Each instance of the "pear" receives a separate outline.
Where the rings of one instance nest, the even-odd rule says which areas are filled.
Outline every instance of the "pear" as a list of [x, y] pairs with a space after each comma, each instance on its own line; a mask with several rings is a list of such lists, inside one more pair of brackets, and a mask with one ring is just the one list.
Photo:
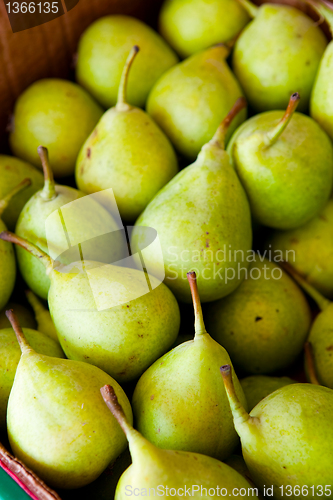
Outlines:
[[2, 215], [2, 219], [9, 230], [14, 230], [19, 215], [23, 207], [28, 200], [35, 192], [43, 187], [43, 176], [41, 172], [31, 165], [15, 157], [4, 155], [0, 155], [0, 176], [1, 180], [0, 187], [0, 200], [10, 191], [14, 188], [22, 181], [28, 177], [31, 181], [31, 185], [16, 194], [12, 199], [10, 204], [4, 211]]
[[148, 496], [158, 493], [162, 496], [169, 495], [178, 498], [185, 496], [199, 497], [205, 499], [223, 496], [233, 496], [236, 490], [242, 489], [245, 498], [251, 498], [256, 497], [255, 491], [248, 491], [249, 484], [240, 474], [230, 467], [215, 459], [199, 454], [180, 451], [159, 449], [146, 439], [136, 430], [132, 427], [128, 421], [113, 389], [109, 384], [100, 389], [105, 402], [123, 430], [128, 440], [133, 463], [122, 475], [117, 486], [115, 500], [124, 500], [130, 495], [134, 494]]
[[284, 386], [296, 383], [295, 381], [290, 378], [285, 376], [281, 377], [277, 377], [261, 375], [252, 375], [254, 376], [249, 376], [240, 380], [240, 383], [244, 392], [248, 405], [249, 409], [253, 409], [260, 401], [270, 394]]
[[167, 70], [178, 62], [177, 56], [162, 38], [151, 28], [139, 20], [129, 16], [114, 15], [100, 18], [89, 26], [83, 33], [79, 42], [76, 71], [76, 78], [79, 84], [88, 90], [104, 107], [108, 108], [115, 105], [117, 100], [117, 93], [124, 65], [129, 52], [134, 45], [138, 45], [142, 50], [142, 55], [130, 74], [128, 89], [128, 99], [131, 104], [140, 107], [144, 107], [149, 91], [159, 77]]
[[[180, 153], [191, 160], [195, 159], [201, 149], [212, 137], [220, 122], [234, 103], [243, 93], [239, 84], [225, 61], [230, 49], [220, 44], [198, 53], [178, 64], [165, 73], [157, 82], [151, 90], [147, 103], [147, 111], [167, 135]], [[246, 118], [245, 108], [237, 117], [227, 133], [227, 141], [233, 132]]]
[[11, 328], [11, 325], [6, 315], [6, 311], [9, 309], [14, 309], [21, 326], [26, 328], [35, 329], [37, 325], [34, 316], [30, 310], [24, 306], [20, 304], [9, 301], [5, 306], [0, 312], [0, 329]]
[[[16, 227], [16, 234], [40, 246], [43, 250], [62, 262], [68, 263], [79, 259], [79, 250], [77, 244], [81, 244], [81, 249], [85, 258], [105, 262], [112, 262], [120, 260], [127, 253], [125, 237], [119, 230], [118, 222], [92, 197], [81, 198], [85, 195], [76, 189], [67, 186], [55, 185], [53, 178], [53, 173], [49, 162], [47, 149], [41, 146], [37, 149], [43, 166], [45, 180], [43, 189], [34, 194], [24, 207], [19, 217]], [[51, 282], [45, 272], [44, 266], [28, 253], [18, 248], [17, 253], [18, 262], [21, 273], [29, 288], [41, 298], [46, 299]], [[102, 239], [99, 235], [105, 235]]]
[[[319, 67], [312, 91], [310, 103], [310, 115], [318, 122], [331, 138], [333, 141], [333, 40], [328, 45], [322, 58]], [[323, 2], [312, 0], [311, 1], [307, 0], [328, 23], [333, 36], [333, 9]]]
[[310, 296], [316, 303], [320, 309], [320, 312], [315, 319], [311, 327], [308, 340], [311, 345], [306, 348], [305, 367], [308, 378], [312, 383], [319, 383], [333, 389], [333, 331], [332, 327], [333, 321], [333, 303], [328, 300], [324, 297], [304, 279], [295, 272], [291, 266], [287, 265], [286, 267], [288, 271]]
[[233, 54], [232, 67], [245, 93], [246, 98], [253, 109], [258, 112], [286, 108], [291, 91], [297, 89], [302, 97], [299, 109], [304, 112], [308, 109], [311, 91], [313, 86], [319, 64], [326, 47], [327, 41], [324, 34], [315, 22], [301, 11], [289, 5], [277, 5], [270, 3], [258, 7], [247, 0], [239, 0], [253, 19], [245, 28], [236, 42]]
[[[1, 241], [0, 244], [0, 311], [8, 301], [14, 288], [16, 276], [16, 265], [14, 251], [11, 244]], [[7, 229], [1, 218], [2, 214], [10, 203], [12, 198], [30, 185], [31, 183], [30, 179], [24, 179], [0, 200], [0, 232]]]
[[22, 353], [16, 372], [13, 386], [9, 397], [7, 413], [7, 425], [10, 444], [15, 456], [22, 461], [50, 486], [71, 489], [82, 487], [96, 479], [103, 471], [126, 447], [126, 441], [117, 422], [108, 411], [97, 388], [105, 383], [112, 384], [130, 422], [132, 421], [132, 413], [128, 399], [121, 387], [109, 376], [98, 368], [86, 363], [56, 358], [35, 352], [29, 344], [11, 311], [8, 315], [16, 334]]
[[279, 389], [264, 399], [248, 414], [239, 400], [234, 388], [230, 365], [220, 367], [228, 396], [234, 419], [235, 428], [241, 439], [243, 456], [255, 484], [262, 490], [266, 486], [273, 487], [274, 499], [284, 498], [286, 491], [290, 499], [303, 498], [318, 498], [325, 487], [328, 498], [332, 495], [330, 491], [333, 461], [333, 430], [331, 422], [331, 417], [333, 409], [333, 390], [324, 387], [308, 384], [296, 384], [288, 385]]
[[[0, 429], [6, 429], [6, 413], [8, 400], [13, 383], [17, 367], [19, 363], [21, 355], [21, 351], [16, 339], [14, 331], [11, 327], [0, 329]], [[64, 354], [58, 343], [47, 337], [45, 334], [33, 329], [27, 328], [23, 328], [23, 332], [27, 340], [33, 349], [38, 353], [59, 358], [65, 358]]]
[[274, 255], [280, 255], [283, 260], [288, 262], [293, 267], [297, 273], [306, 278], [306, 280], [328, 298], [333, 299], [333, 199], [330, 199], [322, 211], [307, 223], [298, 228], [285, 231], [275, 231], [268, 239], [266, 245], [266, 250]]
[[260, 224], [283, 230], [296, 228], [306, 223], [321, 212], [328, 200], [332, 190], [333, 170], [333, 147], [329, 137], [313, 119], [295, 111], [301, 96], [296, 93], [291, 96], [286, 112], [272, 111], [256, 115], [243, 124], [235, 133], [228, 146], [228, 150], [233, 160], [236, 171], [248, 196], [253, 217]]
[[304, 295], [296, 283], [276, 264], [264, 259], [257, 255], [251, 263], [246, 279], [231, 295], [207, 306], [207, 322], [208, 328], [213, 338], [226, 348], [236, 368], [251, 374], [267, 374], [291, 365], [301, 352], [311, 326], [311, 311]]
[[76, 158], [82, 145], [95, 126], [104, 111], [85, 90], [75, 83], [60, 79], [50, 78], [37, 81], [27, 88], [19, 97], [15, 104], [12, 127], [9, 138], [11, 149], [16, 156], [31, 163], [37, 167], [41, 167], [36, 150], [41, 143], [49, 149], [51, 166], [56, 177], [64, 177], [74, 173]]
[[[108, 188], [112, 188], [122, 220], [134, 222], [155, 195], [178, 171], [177, 159], [172, 146], [168, 139], [147, 113], [138, 108], [129, 105], [126, 101], [126, 93], [127, 81], [131, 66], [139, 49], [136, 45], [131, 51], [125, 65], [120, 85], [117, 105], [105, 113], [83, 146], [78, 157], [76, 167], [76, 179], [79, 189], [88, 194]], [[106, 208], [111, 209], [106, 202]]]
[[84, 260], [65, 265], [53, 260], [42, 250], [10, 232], [2, 232], [0, 238], [6, 241], [14, 242], [27, 250], [44, 265], [51, 282], [48, 298], [49, 309], [61, 345], [68, 358], [93, 364], [99, 367], [120, 382], [126, 382], [137, 378], [158, 358], [166, 352], [176, 339], [180, 324], [179, 306], [171, 291], [160, 281], [144, 272], [134, 269]]
[[224, 141], [231, 121], [245, 105], [245, 100], [240, 98], [218, 128], [212, 140], [203, 147], [196, 161], [176, 175], [156, 196], [137, 220], [132, 236], [132, 249], [136, 251], [144, 249], [145, 261], [152, 273], [157, 275], [160, 271], [160, 255], [152, 245], [148, 247], [146, 226], [154, 228], [157, 232], [162, 248], [165, 271], [165, 282], [180, 301], [192, 302], [185, 274], [190, 269], [196, 270], [200, 295], [203, 302], [216, 300], [232, 292], [242, 281], [248, 262], [244, 262], [244, 254], [251, 250], [252, 238], [251, 217], [247, 198], [234, 170], [231, 165], [229, 157], [224, 148]]
[[164, 0], [159, 17], [159, 30], [163, 36], [176, 51], [183, 57], [188, 57], [215, 44], [227, 42], [235, 38], [249, 21], [250, 17], [240, 3], [234, 0]]
[[[232, 422], [232, 418], [224, 389], [220, 382], [219, 365], [226, 362], [231, 363], [227, 351], [212, 339], [205, 329], [197, 286], [195, 272], [189, 272], [188, 279], [190, 284], [195, 312], [195, 339], [183, 343], [156, 361], [140, 378], [133, 394], [132, 406], [137, 428], [150, 442], [161, 448], [194, 452], [199, 453], [223, 460], [232, 453], [238, 441]], [[234, 376], [238, 395], [245, 406], [246, 401], [238, 379]]]
[[37, 327], [38, 331], [43, 332], [47, 336], [58, 343], [59, 343], [58, 336], [49, 311], [33, 292], [30, 290], [26, 290], [26, 297], [34, 312], [37, 323]]

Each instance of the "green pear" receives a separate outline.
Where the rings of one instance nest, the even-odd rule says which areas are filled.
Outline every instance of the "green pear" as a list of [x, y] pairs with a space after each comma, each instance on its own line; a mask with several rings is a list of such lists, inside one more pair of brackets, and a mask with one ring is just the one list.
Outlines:
[[290, 265], [285, 266], [292, 276], [316, 303], [320, 310], [313, 323], [308, 337], [308, 341], [311, 345], [306, 347], [305, 366], [305, 370], [309, 380], [313, 383], [319, 383], [333, 389], [333, 331], [332, 327], [333, 321], [333, 302], [331, 302], [324, 297], [312, 286], [303, 278], [296, 273]]
[[133, 68], [129, 79], [128, 92], [128, 99], [131, 104], [140, 107], [144, 107], [150, 89], [163, 73], [178, 62], [177, 56], [162, 38], [151, 28], [139, 20], [129, 16], [113, 15], [100, 18], [89, 26], [82, 35], [79, 42], [76, 71], [76, 78], [79, 84], [88, 90], [104, 107], [108, 108], [115, 105], [117, 101], [117, 94], [123, 68], [129, 52], [134, 45], [138, 45], [142, 51], [142, 55]]
[[87, 92], [78, 85], [69, 81], [52, 78], [39, 80], [26, 89], [19, 97], [15, 105], [12, 127], [9, 139], [11, 148], [14, 154], [40, 168], [37, 148], [41, 143], [49, 149], [51, 166], [56, 177], [64, 177], [74, 173], [76, 158], [82, 145], [97, 123], [103, 112], [102, 108], [97, 104]]
[[167, 351], [176, 339], [180, 324], [179, 306], [171, 291], [159, 280], [142, 271], [134, 269], [84, 260], [72, 263], [67, 266], [53, 260], [39, 248], [10, 232], [2, 232], [0, 238], [6, 241], [14, 242], [27, 250], [44, 265], [51, 282], [48, 298], [49, 309], [61, 345], [68, 358], [93, 364], [99, 367], [120, 382], [126, 382], [137, 378], [157, 359]]
[[[195, 312], [195, 337], [173, 349], [155, 362], [140, 378], [133, 394], [132, 406], [137, 428], [148, 441], [161, 448], [187, 451], [199, 453], [223, 460], [232, 453], [238, 442], [237, 436], [233, 428], [232, 418], [225, 391], [220, 382], [219, 365], [231, 362], [226, 350], [212, 339], [205, 329], [197, 286], [195, 272], [189, 272], [188, 279], [190, 284]], [[244, 405], [246, 401], [238, 380], [235, 374], [234, 378], [237, 392]]]
[[[21, 355], [21, 351], [16, 339], [14, 331], [11, 327], [0, 329], [0, 429], [6, 429], [6, 413], [8, 400], [13, 383], [17, 367], [19, 363]], [[27, 328], [23, 328], [24, 335], [33, 349], [38, 353], [59, 358], [65, 358], [64, 353], [58, 344], [43, 333], [33, 329]]]
[[[318, 122], [331, 138], [333, 141], [333, 40], [328, 45], [322, 58], [319, 67], [312, 91], [310, 103], [310, 115]], [[333, 36], [333, 9], [328, 7], [324, 2], [313, 0], [311, 1], [307, 0], [328, 23]]]
[[220, 43], [228, 42], [238, 35], [250, 19], [246, 11], [237, 0], [164, 0], [159, 16], [159, 30], [162, 35], [175, 50], [183, 57], [188, 57], [199, 51], [206, 49], [215, 44]]
[[195, 453], [160, 449], [147, 440], [136, 430], [132, 427], [128, 421], [113, 389], [109, 384], [100, 389], [104, 400], [121, 427], [128, 440], [133, 463], [122, 475], [116, 488], [115, 500], [124, 500], [133, 494], [147, 496], [158, 494], [160, 496], [173, 496], [178, 499], [184, 496], [200, 497], [204, 500], [211, 498], [217, 498], [221, 496], [232, 496], [241, 489], [245, 498], [256, 498], [255, 490], [249, 491], [249, 484], [237, 471], [213, 458]]
[[284, 230], [296, 228], [306, 223], [321, 212], [328, 200], [332, 190], [333, 172], [333, 147], [329, 137], [313, 119], [295, 111], [300, 98], [298, 92], [291, 96], [286, 112], [272, 111], [256, 115], [243, 124], [236, 132], [229, 143], [228, 150], [233, 160], [236, 171], [248, 196], [252, 215], [262, 225]]
[[333, 390], [324, 387], [308, 384], [295, 384], [284, 386], [265, 398], [248, 415], [238, 398], [234, 388], [230, 365], [221, 367], [224, 382], [234, 419], [235, 428], [241, 439], [243, 456], [255, 484], [263, 491], [264, 486], [273, 487], [274, 498], [282, 500], [286, 496], [291, 499], [304, 498], [318, 498], [323, 495], [326, 486], [326, 497], [332, 498], [331, 485], [333, 458], [333, 430], [331, 422], [331, 417], [333, 409]]
[[207, 322], [208, 328], [213, 338], [226, 348], [236, 368], [251, 374], [267, 374], [291, 365], [301, 352], [311, 326], [311, 311], [304, 295], [299, 287], [278, 265], [256, 255], [250, 265], [247, 276], [240, 286], [229, 296], [207, 306]]
[[10, 444], [15, 456], [31, 469], [50, 486], [71, 489], [82, 487], [96, 479], [103, 471], [126, 447], [126, 441], [117, 422], [106, 408], [98, 389], [105, 383], [112, 384], [128, 418], [132, 422], [132, 412], [128, 399], [121, 387], [108, 375], [98, 368], [86, 363], [56, 358], [35, 352], [29, 344], [11, 311], [9, 311], [9, 318], [15, 331], [22, 353], [16, 372], [13, 386], [9, 397], [7, 413], [7, 425]]
[[[243, 95], [241, 88], [225, 60], [230, 50], [225, 46], [220, 44], [194, 55], [173, 67], [160, 78], [151, 90], [147, 103], [147, 111], [167, 135], [180, 153], [193, 161], [202, 148], [212, 137], [220, 122], [230, 109], [236, 99]], [[246, 113], [245, 108], [237, 117], [228, 132], [227, 139], [231, 136], [232, 132], [246, 119]]]
[[245, 98], [240, 98], [218, 128], [212, 140], [203, 147], [196, 161], [176, 175], [156, 196], [137, 220], [132, 236], [132, 247], [136, 252], [141, 249], [145, 251], [145, 261], [154, 275], [160, 273], [160, 255], [152, 245], [148, 247], [146, 226], [154, 228], [157, 232], [162, 248], [165, 270], [165, 282], [180, 301], [191, 302], [186, 276], [187, 270], [196, 270], [200, 297], [203, 302], [216, 300], [232, 292], [242, 281], [248, 262], [244, 261], [244, 254], [251, 250], [252, 238], [251, 217], [247, 198], [234, 170], [231, 165], [229, 157], [224, 148], [225, 137], [231, 121], [245, 105]]
[[280, 255], [283, 260], [288, 262], [295, 270], [299, 274], [306, 278], [307, 281], [327, 297], [333, 299], [333, 199], [330, 199], [322, 211], [307, 223], [298, 228], [287, 231], [275, 231], [269, 238], [266, 244], [266, 250], [272, 254]]
[[240, 380], [240, 383], [244, 392], [248, 405], [249, 409], [251, 410], [262, 400], [267, 396], [277, 390], [284, 386], [296, 383], [295, 381], [290, 378], [285, 376], [281, 377], [277, 377], [261, 375], [254, 375], [246, 377]]
[[[76, 179], [79, 189], [88, 194], [112, 188], [122, 220], [134, 222], [157, 193], [178, 171], [177, 159], [172, 146], [168, 139], [147, 113], [138, 108], [129, 105], [126, 101], [126, 93], [127, 79], [130, 72], [130, 68], [139, 49], [136, 45], [132, 49], [125, 65], [120, 85], [117, 105], [106, 112], [82, 147], [77, 160], [76, 169]], [[106, 208], [111, 209], [106, 202]]]
[[33, 292], [30, 290], [26, 290], [26, 297], [34, 312], [37, 323], [37, 330], [43, 333], [53, 340], [59, 343], [58, 336], [49, 311]]
[[[0, 311], [8, 301], [14, 288], [16, 277], [16, 262], [13, 248], [11, 244], [1, 240], [0, 245]], [[12, 198], [26, 188], [31, 185], [30, 179], [25, 179], [12, 189], [0, 200], [0, 232], [5, 231], [7, 229], [2, 219], [2, 214], [10, 203]]]
[[247, 0], [237, 0], [247, 9], [249, 14], [253, 19], [245, 28], [237, 40], [234, 48], [232, 64], [233, 70], [245, 93], [246, 98], [253, 109], [258, 112], [286, 108], [291, 92], [297, 89], [302, 97], [299, 109], [304, 112], [308, 109], [311, 91], [313, 86], [319, 64], [327, 44], [326, 38], [316, 22], [299, 10], [289, 5], [279, 5], [267, 3], [258, 7]]
[[0, 200], [10, 191], [14, 188], [22, 181], [28, 177], [31, 181], [31, 185], [19, 192], [12, 198], [11, 202], [1, 215], [4, 222], [9, 230], [14, 230], [19, 215], [25, 204], [28, 200], [35, 192], [43, 187], [43, 176], [41, 172], [31, 165], [17, 158], [5, 155], [0, 155], [0, 176], [1, 180], [0, 187]]
[[35, 329], [37, 325], [34, 316], [30, 310], [24, 306], [10, 301], [5, 306], [0, 312], [0, 329], [11, 328], [11, 325], [6, 315], [6, 311], [10, 309], [14, 309], [21, 326], [26, 328]]
[[[81, 243], [81, 248], [85, 258], [105, 262], [113, 262], [121, 259], [126, 252], [126, 244], [123, 235], [118, 231], [118, 225], [115, 219], [96, 200], [89, 197], [82, 198], [85, 194], [73, 188], [55, 184], [51, 167], [49, 163], [47, 149], [40, 146], [38, 150], [43, 167], [45, 180], [43, 189], [34, 194], [24, 207], [19, 217], [15, 230], [16, 234], [36, 244], [43, 250], [64, 263], [79, 260], [79, 251], [76, 243]], [[22, 249], [17, 248], [17, 255], [19, 267], [22, 275], [29, 288], [43, 299], [47, 299], [50, 281], [41, 262]], [[98, 236], [106, 234], [102, 242]], [[81, 203], [73, 203], [81, 198]]]

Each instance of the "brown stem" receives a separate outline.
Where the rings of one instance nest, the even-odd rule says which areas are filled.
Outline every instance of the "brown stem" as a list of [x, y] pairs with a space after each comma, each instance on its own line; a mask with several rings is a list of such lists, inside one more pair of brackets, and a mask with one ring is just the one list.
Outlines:
[[222, 121], [219, 126], [215, 134], [210, 142], [217, 144], [221, 149], [225, 149], [225, 139], [228, 129], [230, 125], [233, 120], [242, 109], [246, 108], [247, 103], [244, 97], [239, 97], [232, 108], [227, 115]]
[[206, 333], [205, 325], [204, 325], [202, 309], [197, 284], [196, 273], [193, 271], [187, 273], [187, 278], [190, 286], [195, 315], [195, 338], [201, 334]]
[[20, 325], [17, 317], [12, 309], [6, 311], [6, 315], [11, 324], [17, 338], [22, 353], [32, 352], [32, 349], [28, 343]]
[[12, 199], [16, 194], [25, 189], [31, 185], [31, 180], [32, 179], [26, 178], [22, 181], [16, 186], [1, 200], [0, 201], [0, 217], [9, 204]]
[[296, 92], [296, 93], [292, 94], [289, 101], [287, 108], [282, 118], [278, 124], [270, 131], [265, 134], [264, 138], [264, 142], [267, 147], [272, 146], [278, 139], [289, 123], [298, 105], [300, 99], [300, 95]]
[[30, 243], [24, 239], [13, 233], [9, 231], [4, 231], [0, 234], [0, 238], [5, 241], [16, 244], [20, 246], [31, 253], [32, 255], [36, 257], [42, 262], [48, 272], [50, 270], [53, 268], [54, 261], [44, 252], [38, 247]]
[[57, 195], [55, 188], [55, 184], [52, 170], [49, 161], [47, 148], [42, 146], [38, 146], [37, 150], [42, 164], [44, 176], [44, 186], [41, 192], [41, 196], [45, 201], [49, 201], [55, 198]]
[[311, 384], [317, 385], [321, 385], [317, 377], [315, 365], [314, 360], [313, 347], [311, 343], [312, 342], [306, 342], [304, 346], [305, 356], [305, 360], [308, 373]]
[[118, 422], [127, 437], [133, 429], [131, 425], [128, 422], [123, 409], [119, 402], [114, 390], [112, 386], [108, 385], [104, 385], [100, 390], [102, 396], [106, 404]]
[[234, 422], [239, 424], [243, 423], [247, 421], [251, 418], [250, 416], [240, 402], [236, 393], [233, 381], [231, 370], [232, 370], [231, 365], [222, 365], [220, 369], [228, 398], [232, 413], [233, 414]]

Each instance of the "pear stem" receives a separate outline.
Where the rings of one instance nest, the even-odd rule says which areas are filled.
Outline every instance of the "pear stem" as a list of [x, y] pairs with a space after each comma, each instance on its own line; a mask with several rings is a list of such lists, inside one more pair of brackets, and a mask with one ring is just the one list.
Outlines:
[[136, 44], [131, 50], [125, 64], [121, 77], [118, 93], [118, 97], [116, 107], [118, 111], [124, 111], [128, 110], [129, 106], [126, 100], [126, 95], [128, 79], [129, 72], [133, 62], [136, 56], [140, 49]]
[[22, 181], [15, 187], [1, 200], [0, 201], [0, 217], [9, 204], [12, 198], [18, 193], [24, 189], [31, 185], [31, 179], [27, 178]]
[[134, 429], [128, 422], [123, 409], [119, 402], [114, 390], [112, 386], [108, 385], [104, 385], [100, 390], [102, 396], [107, 406], [115, 417], [126, 436], [128, 438]]
[[325, 310], [332, 302], [324, 297], [323, 295], [312, 286], [301, 276], [297, 273], [289, 263], [285, 262], [279, 264], [283, 267], [301, 287], [317, 304], [321, 311]]
[[332, 7], [330, 3], [324, 0], [320, 1], [321, 0], [307, 0], [307, 1], [315, 10], [327, 23], [330, 29], [332, 35], [333, 37], [333, 11]]
[[187, 273], [187, 277], [190, 286], [195, 315], [195, 338], [201, 334], [206, 333], [205, 325], [204, 325], [202, 309], [197, 284], [196, 273], [193, 271]]
[[225, 138], [229, 127], [231, 123], [236, 116], [240, 111], [246, 107], [247, 103], [245, 97], [239, 97], [232, 108], [227, 115], [222, 121], [219, 126], [212, 139], [210, 142], [218, 145], [221, 149], [225, 149]]
[[315, 365], [314, 361], [313, 348], [312, 344], [310, 342], [306, 342], [304, 346], [305, 356], [305, 361], [307, 368], [309, 377], [311, 384], [317, 385], [321, 385], [317, 377]]
[[296, 92], [296, 93], [292, 94], [289, 101], [288, 106], [282, 118], [278, 124], [271, 131], [267, 132], [264, 136], [264, 143], [266, 147], [272, 146], [278, 139], [289, 123], [298, 105], [300, 99], [300, 95]]
[[239, 400], [236, 393], [232, 377], [231, 369], [231, 365], [222, 365], [220, 369], [228, 398], [231, 409], [235, 423], [240, 424], [247, 422], [251, 418], [242, 405]]
[[259, 9], [259, 7], [258, 7], [248, 0], [238, 0], [238, 1], [252, 19], [256, 17]]
[[13, 310], [6, 310], [6, 315], [11, 324], [17, 338], [22, 354], [33, 351], [31, 347], [28, 343], [17, 318]]
[[48, 273], [53, 267], [54, 263], [52, 258], [44, 252], [38, 247], [29, 242], [15, 234], [9, 231], [3, 231], [0, 235], [0, 239], [20, 246], [31, 253], [31, 254], [39, 259], [45, 267]]
[[50, 166], [48, 155], [48, 149], [42, 146], [38, 146], [37, 150], [42, 164], [44, 176], [44, 186], [40, 194], [41, 197], [46, 201], [50, 201], [56, 197], [57, 195], [55, 188], [55, 184], [52, 170]]

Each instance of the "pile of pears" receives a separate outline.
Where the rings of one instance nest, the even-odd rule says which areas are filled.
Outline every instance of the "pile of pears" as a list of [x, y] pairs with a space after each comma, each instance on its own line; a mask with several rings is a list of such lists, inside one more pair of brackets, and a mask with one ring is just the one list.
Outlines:
[[61, 500], [124, 500], [130, 496], [282, 498], [333, 498], [333, 220], [333, 41], [333, 6], [326, 0], [305, 0], [297, 9], [294, 2], [252, 2], [248, 0], [163, 0], [155, 30], [138, 19], [125, 15], [108, 15], [93, 22], [82, 34], [77, 47], [75, 82], [53, 78], [36, 81], [17, 98], [9, 126], [9, 146], [13, 155], [0, 154], [0, 464], [33, 498]]

